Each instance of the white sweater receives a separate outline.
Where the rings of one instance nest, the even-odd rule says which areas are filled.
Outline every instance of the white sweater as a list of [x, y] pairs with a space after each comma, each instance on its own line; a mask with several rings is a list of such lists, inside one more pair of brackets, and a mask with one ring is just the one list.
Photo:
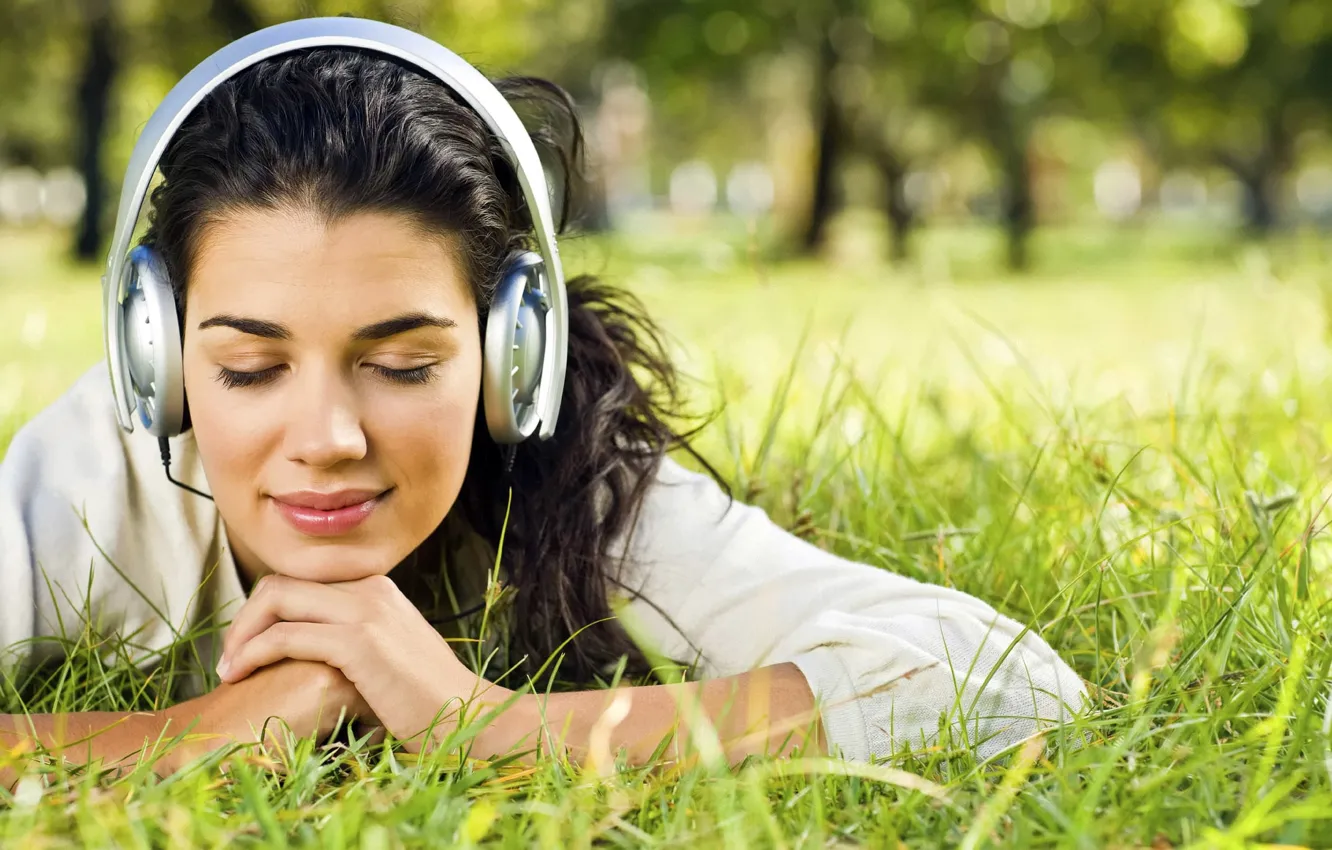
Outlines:
[[[702, 676], [725, 677], [770, 664], [791, 661], [804, 673], [819, 703], [832, 752], [857, 762], [887, 754], [906, 742], [917, 748], [937, 738], [941, 711], [955, 728], [963, 719], [978, 756], [987, 757], [1088, 706], [1084, 683], [1037, 634], [1029, 632], [1002, 658], [1023, 627], [971, 595], [837, 557], [782, 530], [761, 509], [732, 502], [712, 480], [667, 459], [649, 492], [629, 544], [623, 584], [641, 589], [639, 598], [628, 599], [621, 616], [667, 658], [698, 661]], [[102, 362], [18, 432], [0, 465], [0, 671], [20, 662], [59, 656], [58, 643], [31, 639], [79, 632], [86, 598], [96, 627], [127, 637], [134, 662], [146, 665], [179, 634], [202, 622], [228, 622], [245, 597], [222, 523], [213, 504], [170, 483], [164, 475], [155, 438], [140, 429], [125, 435], [115, 421], [106, 367]], [[172, 440], [172, 474], [206, 493], [207, 486], [191, 434]], [[194, 644], [206, 664], [216, 660], [217, 647], [209, 635]], [[493, 563], [479, 553], [470, 568], [483, 577]], [[197, 675], [189, 686], [196, 695], [205, 686]]]

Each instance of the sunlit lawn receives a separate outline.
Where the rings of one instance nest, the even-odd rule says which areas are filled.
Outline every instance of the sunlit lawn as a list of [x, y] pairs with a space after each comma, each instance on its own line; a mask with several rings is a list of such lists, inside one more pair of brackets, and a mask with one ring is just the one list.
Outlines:
[[[564, 250], [568, 270], [602, 272], [633, 287], [673, 336], [700, 411], [724, 397], [727, 409], [706, 433], [702, 446], [747, 497], [816, 543], [881, 567], [976, 593], [1037, 630], [1090, 682], [1099, 710], [1084, 726], [1090, 744], [1077, 749], [1053, 736], [1043, 756], [977, 764], [955, 740], [888, 763], [934, 783], [933, 794], [900, 786], [891, 773], [809, 761], [695, 769], [684, 776], [629, 770], [604, 778], [547, 765], [530, 773], [477, 761], [422, 766], [377, 752], [305, 754], [283, 777], [256, 766], [225, 777], [205, 768], [169, 780], [77, 778], [0, 813], [0, 845], [216, 846], [226, 844], [377, 847], [472, 844], [747, 846], [1066, 844], [1090, 847], [1332, 842], [1323, 699], [1329, 687], [1327, 501], [1332, 412], [1324, 296], [1326, 244], [1307, 233], [1263, 247], [1200, 231], [1068, 229], [1042, 235], [1038, 271], [1022, 279], [996, 271], [997, 244], [978, 231], [925, 234], [910, 268], [890, 270], [851, 222], [839, 231], [830, 263], [776, 263], [750, 251], [743, 227], [654, 226], [614, 240], [572, 240]], [[96, 269], [65, 265], [51, 234], [0, 233], [0, 441], [102, 356]], [[151, 707], [154, 691], [132, 696], [139, 675], [84, 660], [69, 667], [65, 691], [30, 683], [24, 696], [42, 709]], [[11, 689], [0, 689], [0, 711], [19, 704]], [[94, 696], [70, 683], [111, 681]]]

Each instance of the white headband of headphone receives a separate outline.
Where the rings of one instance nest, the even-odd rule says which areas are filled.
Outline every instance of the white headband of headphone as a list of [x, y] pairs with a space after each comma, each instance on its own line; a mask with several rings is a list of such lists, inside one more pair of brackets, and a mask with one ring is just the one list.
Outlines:
[[443, 46], [420, 34], [386, 23], [357, 18], [331, 17], [296, 20], [259, 30], [220, 49], [183, 77], [159, 104], [135, 144], [126, 173], [105, 274], [102, 279], [106, 351], [119, 425], [132, 432], [135, 403], [129, 391], [130, 382], [124, 340], [115, 323], [128, 290], [126, 275], [130, 245], [153, 175], [175, 131], [199, 102], [221, 83], [256, 63], [284, 53], [315, 47], [356, 47], [399, 58], [445, 84], [473, 108], [495, 134], [513, 164], [528, 207], [550, 287], [551, 309], [546, 313], [545, 342], [540, 395], [536, 405], [541, 440], [553, 435], [563, 393], [568, 343], [568, 304], [543, 164], [522, 121], [500, 92], [474, 67]]

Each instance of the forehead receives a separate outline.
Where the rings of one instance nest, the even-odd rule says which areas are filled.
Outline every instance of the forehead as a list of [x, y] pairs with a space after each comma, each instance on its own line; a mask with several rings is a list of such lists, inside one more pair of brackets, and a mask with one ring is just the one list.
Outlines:
[[189, 276], [187, 305], [193, 310], [227, 310], [278, 318], [277, 313], [305, 314], [333, 319], [342, 314], [360, 321], [369, 313], [434, 308], [459, 321], [465, 311], [475, 312], [475, 301], [458, 254], [457, 240], [449, 235], [427, 233], [406, 216], [373, 212], [357, 213], [332, 222], [304, 209], [272, 210], [245, 209], [231, 212], [205, 226], [199, 237]]

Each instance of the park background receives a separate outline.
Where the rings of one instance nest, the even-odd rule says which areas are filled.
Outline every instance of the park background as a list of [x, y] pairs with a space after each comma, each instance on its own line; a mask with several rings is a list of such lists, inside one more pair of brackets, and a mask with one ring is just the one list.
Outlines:
[[[899, 763], [932, 783], [929, 795], [868, 769], [850, 777], [818, 761], [658, 778], [633, 771], [590, 778], [462, 765], [429, 781], [394, 761], [359, 753], [350, 774], [319, 765], [284, 779], [259, 771], [216, 786], [206, 776], [169, 784], [88, 777], [0, 806], [0, 842], [309, 846], [329, 824], [352, 847], [474, 843], [760, 845], [1242, 846], [1251, 841], [1322, 846], [1332, 840], [1325, 708], [1332, 654], [1326, 643], [1330, 286], [1327, 263], [1332, 202], [1332, 5], [1320, 0], [502, 0], [302, 3], [273, 0], [0, 0], [0, 444], [102, 357], [98, 283], [122, 173], [137, 133], [169, 86], [211, 51], [255, 28], [300, 16], [349, 13], [402, 24], [439, 40], [495, 77], [517, 72], [555, 79], [579, 102], [590, 151], [574, 231], [561, 245], [569, 272], [593, 271], [636, 292], [667, 329], [699, 410], [721, 410], [699, 444], [739, 491], [795, 533], [849, 557], [977, 594], [1041, 633], [1089, 683], [1096, 707], [1080, 749], [1060, 740], [983, 765], [947, 739]], [[109, 695], [63, 683], [39, 695], [47, 707], [145, 708], [143, 693]], [[99, 668], [97, 681], [132, 681]]]

